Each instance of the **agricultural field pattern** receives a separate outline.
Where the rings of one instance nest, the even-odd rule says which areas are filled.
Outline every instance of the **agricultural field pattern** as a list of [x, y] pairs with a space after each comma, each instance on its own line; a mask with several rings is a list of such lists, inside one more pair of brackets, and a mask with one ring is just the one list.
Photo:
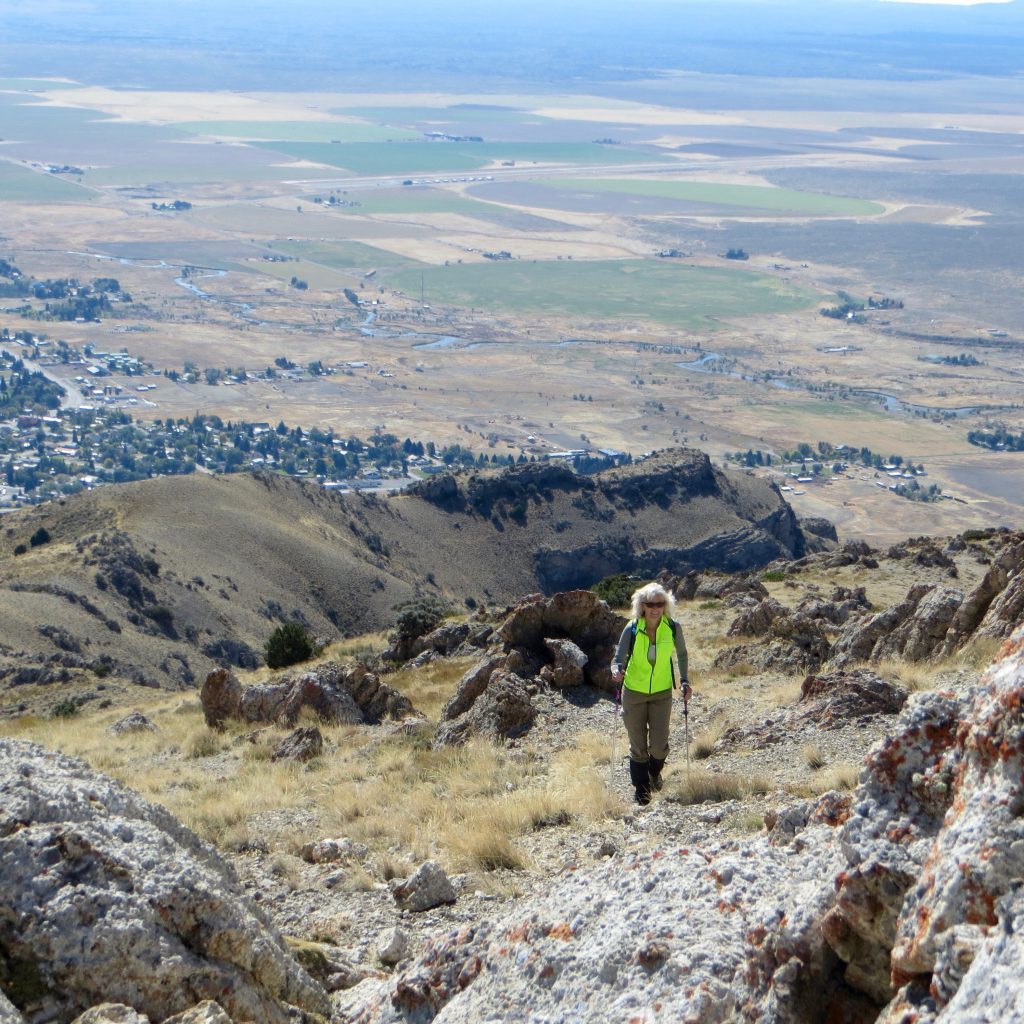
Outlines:
[[[568, 451], [644, 453], [677, 444], [701, 448], [736, 469], [772, 477], [801, 515], [828, 517], [845, 536], [879, 540], [1015, 522], [1024, 483], [1024, 455], [978, 438], [1023, 435], [1024, 258], [1018, 241], [1024, 213], [1024, 88], [994, 48], [987, 76], [951, 51], [943, 75], [830, 77], [809, 58], [807, 77], [753, 65], [744, 75], [724, 66], [631, 74], [545, 75], [538, 66], [489, 80], [481, 54], [459, 74], [440, 77], [414, 64], [377, 73], [354, 60], [346, 75], [242, 72], [228, 60], [215, 76], [196, 41], [191, 76], [155, 63], [149, 82], [132, 49], [121, 80], [113, 56], [116, 39], [73, 61], [56, 40], [43, 63], [25, 40], [13, 45], [0, 77], [0, 256], [26, 280], [116, 278], [125, 300], [100, 318], [46, 319], [42, 298], [0, 298], [1, 344], [82, 398], [81, 370], [53, 358], [58, 338], [77, 352], [125, 352], [145, 366], [144, 377], [112, 373], [104, 401], [143, 421], [196, 415], [459, 445], [486, 456], [541, 457]], [[930, 500], [912, 500], [889, 481], [894, 474], [930, 485]], [[15, 338], [28, 330], [50, 342], [39, 347]], [[295, 40], [283, 34], [279, 71]]]

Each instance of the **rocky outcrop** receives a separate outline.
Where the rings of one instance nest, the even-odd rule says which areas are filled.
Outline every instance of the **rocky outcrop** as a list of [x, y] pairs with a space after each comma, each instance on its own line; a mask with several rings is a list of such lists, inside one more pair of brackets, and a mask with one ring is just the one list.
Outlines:
[[572, 640], [545, 638], [545, 645], [554, 659], [552, 664], [543, 666], [540, 673], [541, 678], [548, 684], [560, 690], [580, 685], [584, 682], [584, 669], [590, 658]]
[[[1003, 648], [1003, 657], [971, 692], [917, 694], [908, 701], [888, 736], [871, 751], [853, 794], [832, 794], [771, 813], [770, 834], [693, 849], [670, 845], [642, 855], [617, 856], [589, 872], [565, 872], [551, 891], [531, 897], [512, 914], [438, 935], [388, 982], [366, 990], [351, 1016], [359, 1024], [396, 1024], [440, 1018], [450, 1023], [497, 1019], [600, 1021], [642, 1019], [655, 1006], [661, 1019], [688, 1022], [742, 1020], [800, 1024], [814, 1020], [893, 1024], [1019, 1020], [1023, 1009], [1019, 978], [1024, 962], [1024, 817], [1024, 627]], [[869, 673], [812, 677], [800, 704], [833, 701], [849, 694], [886, 712], [900, 699]]]
[[887, 658], [903, 658], [909, 661], [924, 661], [941, 649], [951, 624], [963, 600], [962, 591], [918, 584], [911, 588], [902, 602], [873, 616], [865, 622], [857, 621], [850, 624], [835, 642], [831, 656], [839, 663], [854, 660], [866, 661]]
[[797, 606], [796, 612], [809, 618], [822, 620], [836, 626], [843, 625], [854, 617], [860, 617], [870, 611], [871, 605], [867, 598], [864, 587], [835, 587], [826, 599], [810, 595]]
[[294, 730], [282, 739], [275, 748], [271, 756], [272, 761], [288, 760], [302, 763], [318, 757], [323, 753], [324, 743], [322, 734], [318, 727], [312, 726]]
[[277, 723], [292, 727], [305, 707], [325, 721], [355, 724], [378, 724], [386, 718], [399, 719], [416, 713], [411, 702], [397, 691], [381, 682], [373, 672], [359, 664], [348, 666], [328, 662], [295, 678], [284, 677], [280, 683], [243, 687], [229, 669], [219, 669], [209, 674], [200, 692], [206, 723], [213, 728], [221, 727], [228, 718], [257, 723]]
[[728, 636], [763, 636], [768, 634], [775, 619], [788, 614], [788, 609], [774, 598], [768, 597], [754, 605], [744, 609], [732, 622], [727, 631]]
[[514, 608], [493, 635], [503, 646], [502, 652], [488, 655], [464, 675], [455, 692], [442, 711], [435, 737], [437, 744], [461, 743], [473, 735], [487, 735], [500, 739], [515, 738], [530, 728], [537, 715], [531, 698], [542, 686], [563, 689], [581, 685], [591, 685], [609, 694], [615, 692], [610, 673], [610, 663], [626, 620], [609, 609], [606, 603], [588, 591], [573, 591], [548, 597], [538, 594], [527, 597]]
[[457, 895], [455, 890], [443, 869], [435, 861], [425, 861], [409, 878], [393, 883], [392, 894], [399, 907], [412, 912], [421, 912], [456, 901]]
[[514, 672], [499, 669], [489, 676], [485, 689], [466, 712], [456, 718], [447, 720], [442, 717], [435, 734], [435, 742], [439, 745], [459, 745], [474, 736], [486, 736], [499, 741], [515, 738], [527, 732], [534, 722], [537, 712], [531, 700], [531, 694], [526, 680]]
[[119, 1002], [157, 1022], [193, 1007], [203, 999], [216, 999], [233, 1019], [287, 1024], [293, 1007], [326, 1015], [331, 1011], [325, 993], [292, 958], [279, 935], [260, 914], [218, 855], [168, 813], [77, 761], [34, 744], [0, 738], [0, 971], [15, 972], [18, 984], [5, 985], [28, 1020], [68, 1020], [102, 1001]]
[[1024, 572], [1018, 571], [1008, 582], [1007, 586], [992, 602], [976, 633], [977, 636], [1003, 639], [1009, 637], [1018, 624], [1024, 621]]
[[740, 746], [757, 749], [802, 737], [812, 739], [816, 731], [842, 728], [853, 723], [864, 725], [879, 716], [896, 716], [907, 700], [907, 692], [864, 668], [849, 672], [835, 671], [805, 677], [797, 703], [765, 714], [761, 722], [746, 728], [734, 727], [725, 731], [715, 744], [715, 751], [725, 751]]
[[964, 695], [926, 694], [910, 704], [893, 735], [871, 755], [858, 797], [858, 812], [844, 827], [842, 838], [848, 866], [839, 879], [838, 902], [825, 925], [829, 940], [849, 965], [848, 976], [866, 991], [893, 997], [880, 1019], [890, 1024], [913, 1015], [915, 1020], [1013, 1019], [1019, 1015], [1018, 986], [995, 993], [993, 978], [1011, 978], [1024, 961], [1024, 946], [1014, 928], [1024, 913], [1019, 881], [1024, 873], [1024, 846], [1020, 814], [1024, 799], [1024, 632], [1020, 629], [1004, 650], [1004, 658], [986, 674], [976, 692]]
[[539, 594], [529, 596], [520, 602], [496, 631], [496, 636], [510, 649], [517, 649], [528, 658], [539, 662], [538, 667], [553, 661], [546, 639], [569, 639], [588, 658], [583, 670], [585, 682], [609, 693], [615, 692], [610, 675], [610, 665], [619, 637], [627, 622], [590, 591], [577, 590], [557, 594], [549, 598]]
[[903, 601], [869, 618], [850, 621], [835, 642], [832, 655], [836, 663], [899, 658], [916, 662], [950, 655], [978, 636], [1006, 639], [1021, 620], [1024, 608], [1024, 543], [1009, 544], [997, 553], [981, 581], [966, 596], [956, 589], [918, 584], [911, 587]]
[[142, 711], [134, 710], [111, 725], [107, 731], [114, 735], [121, 735], [127, 733], [150, 731], [156, 731], [156, 726]]
[[746, 574], [733, 574], [707, 573], [700, 578], [693, 592], [693, 598], [698, 600], [725, 599], [740, 596], [760, 601], [768, 598], [769, 591], [757, 576]]
[[744, 664], [758, 671], [778, 670], [788, 673], [817, 670], [830, 656], [832, 647], [825, 628], [820, 621], [795, 614], [783, 614], [770, 619], [765, 640], [724, 649], [715, 657], [713, 664], [715, 668], [733, 668]]

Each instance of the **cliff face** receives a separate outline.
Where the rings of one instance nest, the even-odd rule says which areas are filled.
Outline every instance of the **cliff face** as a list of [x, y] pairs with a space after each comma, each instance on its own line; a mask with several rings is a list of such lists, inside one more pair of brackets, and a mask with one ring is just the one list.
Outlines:
[[792, 510], [773, 486], [748, 476], [715, 469], [704, 453], [683, 449], [663, 452], [641, 463], [583, 478], [562, 467], [531, 464], [494, 477], [442, 477], [413, 488], [411, 495], [451, 514], [465, 514], [506, 534], [507, 562], [518, 563], [527, 552], [537, 587], [547, 593], [588, 586], [608, 575], [625, 572], [651, 576], [664, 569], [681, 574], [691, 569], [750, 570], [779, 557], [800, 557], [805, 543]]

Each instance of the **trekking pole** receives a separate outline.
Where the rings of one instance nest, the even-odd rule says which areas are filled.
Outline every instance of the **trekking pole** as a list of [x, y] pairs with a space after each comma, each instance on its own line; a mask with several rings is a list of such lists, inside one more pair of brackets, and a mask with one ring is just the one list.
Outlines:
[[685, 753], [687, 774], [689, 777], [690, 769], [689, 746], [688, 721], [688, 698], [684, 692], [684, 725]]
[[615, 773], [618, 763], [618, 741], [619, 719], [621, 708], [621, 687], [617, 687], [615, 693], [615, 710], [613, 728], [613, 739], [609, 771], [609, 786], [614, 785]]

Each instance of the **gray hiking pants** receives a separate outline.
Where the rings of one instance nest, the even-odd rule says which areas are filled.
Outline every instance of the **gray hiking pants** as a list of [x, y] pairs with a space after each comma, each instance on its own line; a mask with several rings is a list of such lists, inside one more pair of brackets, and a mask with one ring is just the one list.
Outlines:
[[669, 736], [673, 691], [670, 690], [652, 695], [644, 694], [623, 687], [621, 696], [623, 720], [629, 740], [629, 755], [632, 760], [646, 763], [651, 757], [663, 762], [669, 753]]

